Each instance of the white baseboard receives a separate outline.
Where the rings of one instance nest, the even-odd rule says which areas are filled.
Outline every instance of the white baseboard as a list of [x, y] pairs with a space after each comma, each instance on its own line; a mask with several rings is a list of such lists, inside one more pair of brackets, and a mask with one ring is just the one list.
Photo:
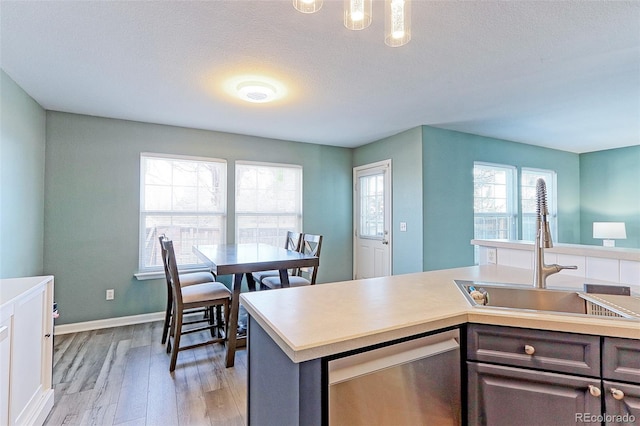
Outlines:
[[156, 312], [154, 313], [143, 314], [137, 315], [120, 317], [75, 323], [59, 325], [54, 327], [54, 335], [59, 335], [80, 332], [107, 328], [151, 322], [162, 320], [164, 319], [165, 312]]

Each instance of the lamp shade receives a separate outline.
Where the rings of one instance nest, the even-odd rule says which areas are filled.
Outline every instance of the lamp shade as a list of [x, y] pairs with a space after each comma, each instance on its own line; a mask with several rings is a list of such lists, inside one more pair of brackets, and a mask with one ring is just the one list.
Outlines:
[[411, 4], [410, 0], [385, 0], [385, 43], [391, 47], [399, 47], [408, 43], [411, 39]]
[[372, 0], [344, 0], [344, 23], [345, 27], [351, 30], [361, 30], [366, 28], [372, 23]]
[[593, 239], [626, 239], [626, 230], [624, 222], [593, 222]]
[[303, 13], [314, 13], [321, 9], [324, 0], [293, 0], [293, 5], [295, 9]]

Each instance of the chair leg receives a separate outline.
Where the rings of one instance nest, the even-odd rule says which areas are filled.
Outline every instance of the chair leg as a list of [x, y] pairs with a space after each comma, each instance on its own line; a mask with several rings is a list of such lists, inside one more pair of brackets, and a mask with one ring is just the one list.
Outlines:
[[210, 330], [210, 334], [212, 338], [216, 338], [216, 332], [217, 328], [215, 320], [216, 316], [214, 312], [216, 308], [215, 306], [209, 306], [206, 311], [208, 315], [208, 323], [210, 327], [209, 330]]
[[224, 324], [222, 316], [223, 305], [219, 305], [215, 307], [216, 313], [217, 333], [217, 338], [222, 338], [224, 334], [223, 328]]
[[224, 330], [225, 342], [228, 338], [229, 325], [230, 311], [230, 302], [227, 300], [224, 305]]
[[170, 372], [173, 372], [175, 369], [179, 349], [182, 326], [182, 314], [176, 315], [174, 313], [173, 320], [173, 326], [172, 333], [174, 336], [173, 347], [171, 351]]

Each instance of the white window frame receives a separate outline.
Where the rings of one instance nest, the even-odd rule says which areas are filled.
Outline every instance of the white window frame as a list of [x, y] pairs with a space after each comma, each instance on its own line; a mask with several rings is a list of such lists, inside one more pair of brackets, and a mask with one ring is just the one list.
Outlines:
[[[505, 239], [517, 239], [518, 233], [517, 220], [518, 216], [517, 179], [517, 169], [509, 165], [481, 162], [474, 162], [473, 174], [474, 196], [473, 202], [474, 204], [474, 239], [487, 239], [498, 238], [495, 236], [488, 236], [487, 234], [479, 235], [476, 226], [476, 222], [480, 219], [494, 219], [498, 220], [502, 218], [506, 219], [507, 226]], [[486, 212], [476, 211], [475, 205], [478, 198], [475, 193], [476, 177], [476, 168], [480, 168], [505, 172], [507, 174], [505, 184], [505, 212]], [[478, 250], [476, 245], [474, 252], [474, 260], [477, 265], [478, 262]], [[493, 197], [479, 197], [491, 199]]]
[[[235, 161], [235, 174], [236, 178], [235, 191], [235, 243], [260, 242], [278, 246], [284, 245], [287, 231], [302, 232], [303, 204], [303, 169], [301, 165], [278, 163], [243, 161]], [[298, 171], [297, 193], [295, 204], [295, 208], [291, 211], [262, 211], [245, 208], [239, 202], [239, 192], [244, 189], [240, 187], [239, 180], [240, 169], [244, 167], [268, 168], [281, 169], [290, 169]], [[243, 221], [242, 218], [253, 217], [262, 217], [266, 218], [269, 217], [277, 217], [276, 232], [269, 235], [258, 235], [260, 232], [260, 226], [245, 229], [256, 229], [256, 238], [248, 240], [246, 236], [241, 235], [241, 229], [240, 225]], [[285, 218], [293, 219], [295, 226], [280, 226], [280, 218]]]
[[[154, 231], [153, 235], [147, 234], [146, 219], [154, 216], [170, 218], [171, 225], [165, 225], [165, 227], [175, 226], [181, 231], [166, 236], [174, 241], [174, 247], [179, 268], [183, 270], [194, 269], [201, 269], [205, 266], [192, 254], [192, 245], [197, 244], [226, 244], [227, 194], [227, 162], [223, 159], [178, 155], [173, 155], [143, 152], [140, 156], [140, 197], [139, 246], [139, 270], [136, 276], [140, 279], [144, 279], [145, 275], [150, 274], [154, 276], [163, 269], [158, 238], [163, 232], [159, 230]], [[217, 207], [210, 210], [202, 210], [198, 204], [194, 210], [176, 209], [146, 209], [145, 197], [147, 188], [145, 163], [146, 159], [159, 159], [173, 161], [204, 163], [213, 163], [222, 168], [218, 176], [218, 197], [219, 201]], [[183, 238], [182, 226], [179, 219], [173, 224], [174, 218], [192, 217], [213, 218], [219, 220], [218, 238], [213, 238], [212, 233], [204, 237], [197, 227], [190, 226], [189, 236]], [[169, 186], [172, 196], [177, 186], [173, 180], [175, 176], [171, 175]], [[153, 262], [147, 262], [147, 257], [154, 259]], [[181, 262], [181, 259], [189, 259], [189, 262]], [[200, 190], [200, 186], [196, 186], [196, 192]], [[196, 199], [196, 204], [200, 203]]]
[[[525, 204], [526, 199], [524, 195], [526, 191], [524, 189], [524, 174], [531, 174], [535, 176], [544, 178], [547, 192], [547, 207], [549, 211], [548, 219], [553, 241], [557, 241], [558, 230], [557, 193], [557, 173], [552, 170], [523, 167], [521, 169], [520, 191], [521, 203], [521, 228], [522, 230], [521, 239], [527, 241], [535, 241], [536, 233], [535, 225], [537, 216], [535, 209], [532, 211], [526, 211]], [[533, 201], [535, 201], [535, 191], [533, 191]]]

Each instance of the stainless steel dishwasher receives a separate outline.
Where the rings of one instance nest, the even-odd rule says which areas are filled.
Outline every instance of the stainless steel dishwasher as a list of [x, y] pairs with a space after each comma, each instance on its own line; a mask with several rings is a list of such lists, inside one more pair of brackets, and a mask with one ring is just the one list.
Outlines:
[[461, 425], [459, 330], [444, 332], [329, 361], [329, 422], [330, 426], [347, 425]]

